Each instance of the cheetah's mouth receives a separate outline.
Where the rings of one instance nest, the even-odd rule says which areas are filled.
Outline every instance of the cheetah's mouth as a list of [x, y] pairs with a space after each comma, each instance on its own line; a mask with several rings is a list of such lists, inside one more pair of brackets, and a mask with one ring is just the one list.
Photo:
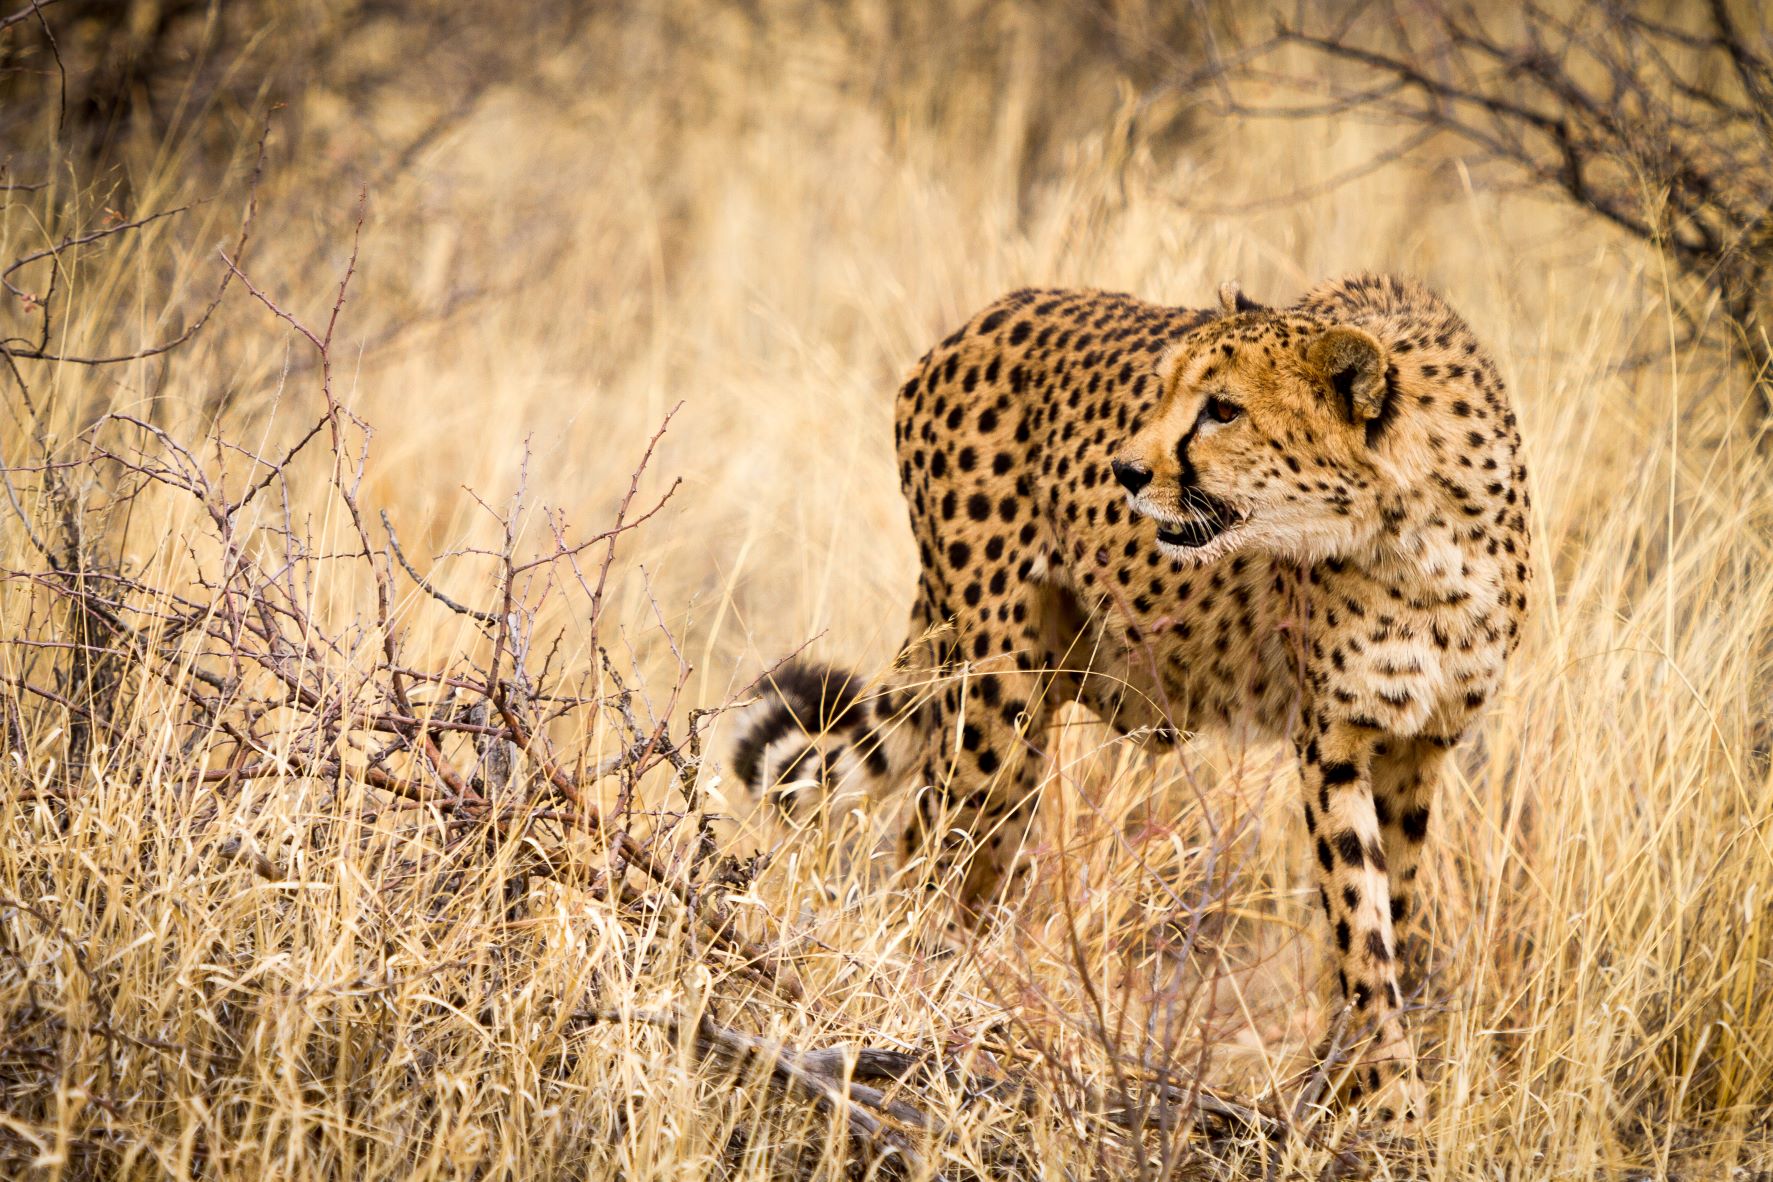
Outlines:
[[1158, 541], [1168, 544], [1191, 549], [1203, 546], [1224, 531], [1225, 527], [1219, 523], [1205, 520], [1193, 520], [1178, 528], [1159, 526], [1157, 530]]
[[1181, 498], [1183, 508], [1192, 512], [1190, 517], [1172, 520], [1158, 520], [1157, 537], [1160, 542], [1185, 549], [1198, 549], [1242, 522], [1243, 516], [1227, 503], [1197, 488], [1183, 490]]

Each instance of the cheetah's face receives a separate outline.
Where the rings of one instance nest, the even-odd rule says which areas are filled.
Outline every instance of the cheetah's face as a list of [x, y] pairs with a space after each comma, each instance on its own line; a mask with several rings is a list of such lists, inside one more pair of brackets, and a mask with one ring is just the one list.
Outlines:
[[1219, 320], [1182, 339], [1160, 366], [1161, 396], [1148, 421], [1112, 465], [1136, 513], [1153, 521], [1155, 543], [1167, 554], [1205, 564], [1240, 549], [1258, 548], [1307, 562], [1347, 555], [1377, 530], [1380, 477], [1366, 427], [1386, 411], [1388, 360], [1381, 342], [1363, 330], [1258, 313]]

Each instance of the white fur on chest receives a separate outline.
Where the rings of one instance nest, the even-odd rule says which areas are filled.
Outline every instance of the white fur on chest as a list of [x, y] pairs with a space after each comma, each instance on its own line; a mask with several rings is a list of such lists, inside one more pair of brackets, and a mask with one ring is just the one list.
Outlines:
[[1465, 718], [1484, 703], [1499, 681], [1506, 652], [1504, 593], [1500, 567], [1449, 547], [1424, 547], [1407, 569], [1351, 569], [1323, 573], [1314, 594], [1312, 665], [1322, 682], [1320, 690], [1337, 713], [1371, 722], [1392, 733], [1406, 735], [1462, 729]]

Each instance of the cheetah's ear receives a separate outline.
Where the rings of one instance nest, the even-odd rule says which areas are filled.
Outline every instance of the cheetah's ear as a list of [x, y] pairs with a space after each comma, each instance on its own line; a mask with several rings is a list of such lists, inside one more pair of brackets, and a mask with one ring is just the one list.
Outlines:
[[1240, 284], [1235, 280], [1227, 280], [1220, 285], [1218, 292], [1221, 314], [1228, 316], [1243, 312], [1258, 310], [1266, 310], [1266, 306], [1258, 303], [1248, 297], [1242, 292]]
[[1167, 348], [1160, 357], [1155, 370], [1158, 381], [1158, 391], [1160, 396], [1168, 394], [1176, 369], [1186, 354], [1185, 346], [1176, 343]]
[[1338, 395], [1349, 418], [1357, 424], [1377, 419], [1384, 413], [1388, 392], [1386, 375], [1388, 360], [1385, 349], [1375, 337], [1363, 330], [1349, 326], [1333, 326], [1323, 331], [1308, 347], [1306, 361]]

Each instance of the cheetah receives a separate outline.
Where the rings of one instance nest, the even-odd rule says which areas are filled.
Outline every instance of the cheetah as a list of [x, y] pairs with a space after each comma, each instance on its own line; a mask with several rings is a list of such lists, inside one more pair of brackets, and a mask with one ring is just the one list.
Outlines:
[[930, 880], [955, 883], [964, 906], [992, 900], [1020, 867], [1042, 775], [1045, 726], [1063, 701], [1081, 702], [1117, 731], [1161, 746], [1212, 727], [1291, 742], [1298, 756], [1310, 853], [1345, 1006], [1375, 1033], [1343, 1098], [1366, 1099], [1388, 1118], [1420, 1104], [1420, 1085], [1399, 1012], [1398, 933], [1409, 915], [1436, 782], [1450, 753], [1494, 694], [1520, 634], [1530, 573], [1527, 487], [1515, 416], [1496, 366], [1461, 318], [1421, 283], [1387, 275], [1359, 274], [1322, 283], [1286, 307], [1259, 306], [1227, 283], [1215, 309], [1158, 307], [1128, 295], [1078, 290], [1018, 290], [982, 310], [924, 357], [898, 393], [894, 441], [922, 570], [901, 660], [877, 683], [811, 664], [783, 670], [736, 747], [735, 770], [759, 791], [855, 775], [916, 790], [904, 853], [930, 852]]

